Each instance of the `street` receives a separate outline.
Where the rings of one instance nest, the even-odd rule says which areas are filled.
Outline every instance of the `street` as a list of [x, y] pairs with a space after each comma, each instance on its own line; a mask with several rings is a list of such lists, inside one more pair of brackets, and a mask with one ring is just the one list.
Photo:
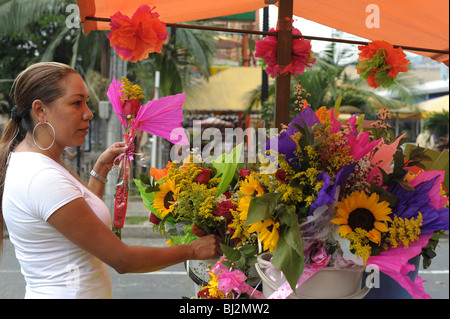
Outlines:
[[[188, 280], [185, 269], [184, 264], [179, 264], [157, 272], [145, 274], [128, 274], [120, 275], [110, 268], [112, 283], [113, 299], [179, 299], [183, 297], [192, 297], [194, 293], [194, 287], [192, 281]], [[448, 237], [441, 239], [437, 252], [438, 256], [434, 259], [430, 268], [426, 270], [420, 269], [419, 274], [423, 279], [427, 281], [424, 285], [426, 292], [436, 299], [449, 299], [449, 244]], [[22, 299], [24, 296], [25, 282], [21, 273], [19, 265], [15, 257], [13, 247], [9, 240], [5, 238], [4, 242], [3, 257], [0, 267], [0, 299]], [[164, 240], [159, 238], [124, 238], [124, 242], [133, 245], [142, 245], [164, 247]]]

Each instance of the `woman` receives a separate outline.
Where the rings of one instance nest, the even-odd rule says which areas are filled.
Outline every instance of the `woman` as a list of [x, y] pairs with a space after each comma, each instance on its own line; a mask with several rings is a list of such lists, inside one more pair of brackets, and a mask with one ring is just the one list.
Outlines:
[[12, 109], [12, 118], [6, 127], [0, 143], [0, 197], [1, 203], [0, 222], [3, 216], [26, 282], [26, 298], [111, 298], [110, 278], [105, 262], [119, 273], [155, 271], [191, 259], [202, 259], [217, 258], [220, 253], [219, 241], [213, 236], [203, 237], [187, 245], [162, 248], [125, 245], [110, 230], [111, 217], [108, 209], [101, 199], [103, 194], [107, 175], [113, 164], [114, 159], [125, 151], [125, 143], [115, 143], [100, 155], [95, 165], [87, 187], [62, 163], [61, 156], [65, 148], [82, 145], [89, 130], [89, 122], [94, 116], [87, 106], [88, 94], [87, 87], [78, 73], [67, 65], [49, 62], [32, 65], [19, 75], [13, 85], [16, 106]]

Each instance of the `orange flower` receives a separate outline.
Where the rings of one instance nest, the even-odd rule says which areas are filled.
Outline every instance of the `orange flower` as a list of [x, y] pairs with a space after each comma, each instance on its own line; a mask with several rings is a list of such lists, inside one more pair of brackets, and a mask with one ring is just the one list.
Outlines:
[[401, 48], [394, 48], [393, 45], [385, 41], [380, 41], [376, 40], [365, 46], [358, 46], [360, 62], [356, 68], [361, 77], [365, 79], [370, 86], [376, 88], [381, 85], [384, 87], [388, 87], [394, 84], [399, 72], [407, 72], [410, 61], [406, 59], [406, 55]]
[[111, 32], [107, 35], [110, 40], [110, 45], [113, 46], [117, 53], [123, 60], [127, 60], [131, 62], [136, 62], [147, 58], [150, 53], [156, 52], [160, 53], [168, 34], [165, 23], [158, 19], [159, 14], [151, 11], [156, 7], [151, 8], [147, 5], [141, 5], [134, 14], [131, 19], [117, 11], [111, 18]]
[[390, 65], [390, 67], [389, 72], [387, 76], [391, 78], [393, 78], [397, 76], [399, 72], [405, 72], [409, 71], [407, 66], [411, 63], [406, 59], [406, 55], [401, 48], [396, 48], [398, 49], [392, 49], [388, 54], [385, 60], [386, 64]]
[[153, 167], [150, 168], [150, 175], [157, 181], [162, 178], [166, 176], [168, 172], [169, 167], [170, 168], [171, 163], [170, 160], [166, 166], [166, 168], [162, 169], [157, 169]]
[[315, 112], [315, 113], [321, 123], [322, 122], [327, 118], [331, 118], [333, 115], [336, 119], [339, 116], [340, 112], [336, 112], [335, 116], [334, 114], [334, 108], [332, 109], [327, 110], [327, 108], [326, 106], [322, 106], [316, 111]]

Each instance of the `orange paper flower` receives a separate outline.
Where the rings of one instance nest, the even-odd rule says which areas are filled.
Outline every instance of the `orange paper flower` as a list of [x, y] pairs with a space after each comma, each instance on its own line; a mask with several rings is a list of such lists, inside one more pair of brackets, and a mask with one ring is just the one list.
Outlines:
[[170, 168], [171, 163], [170, 160], [164, 169], [159, 169], [152, 167], [150, 169], [150, 175], [157, 181], [162, 178], [166, 176], [168, 172], [169, 167]]
[[365, 46], [358, 46], [358, 48], [361, 52], [359, 53], [360, 61], [356, 68], [361, 77], [365, 79], [370, 86], [375, 88], [379, 86], [388, 87], [394, 84], [396, 78], [400, 72], [407, 72], [410, 61], [406, 59], [406, 55], [401, 48], [394, 48], [393, 45], [385, 41], [380, 41], [376, 40]]
[[151, 8], [147, 5], [141, 5], [134, 14], [131, 19], [120, 12], [116, 12], [111, 18], [111, 32], [107, 35], [110, 40], [110, 45], [113, 46], [119, 56], [124, 60], [132, 62], [140, 61], [147, 58], [150, 53], [156, 52], [160, 53], [163, 45], [168, 35], [165, 23], [158, 19], [159, 14], [151, 11], [156, 7]]

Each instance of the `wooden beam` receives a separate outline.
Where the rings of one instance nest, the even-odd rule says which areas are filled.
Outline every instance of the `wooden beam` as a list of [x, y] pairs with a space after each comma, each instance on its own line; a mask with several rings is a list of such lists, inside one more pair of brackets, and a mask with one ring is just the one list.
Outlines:
[[[293, 14], [293, 0], [279, 0], [278, 23], [277, 61], [277, 63], [282, 69], [291, 62], [292, 58], [292, 22], [291, 22]], [[276, 82], [276, 97], [274, 123], [276, 128], [280, 131], [281, 129], [281, 124], [289, 125], [289, 117], [290, 91], [290, 85], [291, 73], [285, 73], [277, 77]]]

